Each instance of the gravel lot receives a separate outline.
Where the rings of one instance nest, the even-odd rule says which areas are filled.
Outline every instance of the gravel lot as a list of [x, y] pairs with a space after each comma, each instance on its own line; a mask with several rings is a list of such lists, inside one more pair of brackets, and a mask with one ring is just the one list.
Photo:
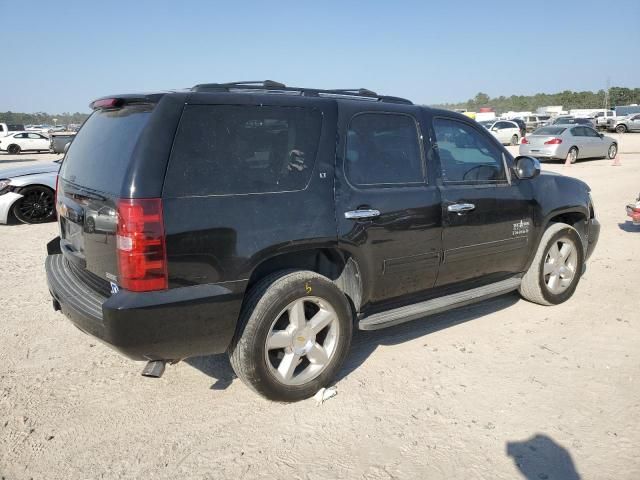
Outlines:
[[[191, 359], [168, 368], [162, 380], [140, 377], [143, 364], [130, 362], [74, 328], [61, 314], [52, 311], [43, 270], [46, 242], [56, 234], [56, 224], [0, 226], [3, 261], [0, 277], [0, 471], [2, 479], [189, 478], [389, 479], [393, 478], [548, 479], [640, 479], [640, 429], [640, 319], [638, 315], [638, 252], [640, 231], [626, 223], [624, 206], [640, 192], [640, 134], [626, 134], [620, 139], [622, 167], [611, 167], [608, 160], [584, 161], [566, 169], [561, 163], [544, 163], [543, 168], [582, 178], [591, 185], [602, 230], [601, 239], [574, 298], [562, 305], [550, 308], [527, 303], [514, 294], [386, 330], [357, 333], [350, 357], [337, 383], [338, 395], [319, 407], [311, 400], [291, 405], [274, 404], [259, 398], [235, 379], [225, 355]], [[0, 166], [52, 158], [57, 156], [23, 154], [18, 158], [0, 154]]]

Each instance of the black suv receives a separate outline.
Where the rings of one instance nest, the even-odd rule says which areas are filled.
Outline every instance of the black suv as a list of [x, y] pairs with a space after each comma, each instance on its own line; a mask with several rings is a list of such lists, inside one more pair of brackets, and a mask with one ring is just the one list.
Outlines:
[[545, 305], [558, 304], [572, 296], [600, 231], [587, 185], [575, 179], [541, 172], [538, 161], [527, 156], [514, 159], [492, 135], [471, 119], [457, 113], [417, 106], [402, 98], [382, 96], [368, 90], [328, 90], [292, 88], [268, 80], [260, 83], [204, 84], [186, 91], [105, 97], [92, 103], [93, 112], [69, 148], [59, 175], [57, 191], [60, 236], [49, 243], [46, 271], [55, 310], [61, 310], [76, 326], [133, 359], [150, 361], [148, 373], [159, 376], [165, 361], [177, 361], [191, 356], [228, 352], [236, 374], [253, 389], [268, 398], [288, 402], [308, 397], [332, 381], [348, 352], [353, 329], [375, 330], [518, 289], [524, 298]]

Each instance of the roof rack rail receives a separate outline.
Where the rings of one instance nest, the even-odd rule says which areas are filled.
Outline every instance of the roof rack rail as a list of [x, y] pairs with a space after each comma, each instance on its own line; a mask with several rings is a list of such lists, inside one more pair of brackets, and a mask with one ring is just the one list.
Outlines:
[[329, 97], [351, 97], [354, 99], [363, 99], [384, 102], [408, 104], [414, 104], [410, 100], [399, 97], [391, 96], [379, 95], [375, 92], [364, 88], [350, 89], [330, 89], [326, 90], [320, 89], [293, 87], [288, 87], [282, 83], [270, 80], [262, 81], [248, 81], [221, 83], [198, 84], [190, 89], [195, 92], [218, 91], [228, 92], [234, 90], [245, 90], [272, 91], [282, 93], [292, 93], [304, 96]]

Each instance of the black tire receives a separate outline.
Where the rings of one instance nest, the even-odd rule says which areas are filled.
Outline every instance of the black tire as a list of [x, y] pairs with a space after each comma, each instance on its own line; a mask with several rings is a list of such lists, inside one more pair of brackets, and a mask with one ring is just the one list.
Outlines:
[[511, 143], [509, 143], [513, 146], [517, 146], [519, 141], [518, 137], [517, 135], [513, 135], [511, 139]]
[[[576, 163], [578, 159], [579, 151], [577, 147], [571, 147], [568, 152], [567, 157], [567, 158], [570, 162], [572, 164]], [[572, 153], [575, 153], [575, 156], [572, 156]]]
[[617, 144], [613, 143], [612, 143], [609, 148], [607, 154], [607, 158], [614, 160], [618, 152], [618, 149]]
[[7, 146], [7, 152], [10, 154], [15, 155], [20, 154], [21, 150], [20, 146], [15, 144], [14, 144]]
[[54, 191], [47, 187], [41, 186], [33, 186], [25, 188], [21, 191], [22, 197], [14, 203], [12, 210], [13, 214], [20, 222], [28, 224], [37, 224], [49, 222], [55, 220], [55, 196]]
[[[566, 301], [573, 295], [581, 277], [584, 263], [584, 251], [579, 234], [572, 226], [562, 223], [553, 223], [545, 230], [532, 263], [522, 280], [519, 290], [522, 297], [531, 302], [543, 305], [555, 305]], [[550, 250], [561, 239], [566, 239], [572, 242], [577, 254], [574, 276], [565, 291], [557, 294], [552, 292], [547, 285], [544, 272], [544, 266]]]
[[620, 124], [622, 125], [618, 125], [615, 127], [615, 131], [620, 134], [626, 133], [627, 132], [627, 128], [626, 125]]
[[[271, 400], [285, 402], [292, 402], [311, 397], [321, 388], [330, 384], [340, 368], [349, 351], [353, 327], [353, 315], [346, 296], [326, 277], [310, 271], [282, 271], [268, 276], [256, 284], [245, 299], [240, 316], [238, 329], [229, 350], [230, 362], [237, 376], [254, 391]], [[278, 321], [279, 315], [291, 303], [305, 297], [318, 297], [330, 304], [336, 313], [338, 334], [334, 352], [323, 370], [314, 378], [300, 385], [289, 385], [282, 382], [273, 374], [268, 363], [266, 341], [274, 322]]]

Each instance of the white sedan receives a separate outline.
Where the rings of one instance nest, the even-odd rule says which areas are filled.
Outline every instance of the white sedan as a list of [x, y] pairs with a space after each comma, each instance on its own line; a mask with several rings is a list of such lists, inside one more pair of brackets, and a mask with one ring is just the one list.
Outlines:
[[479, 122], [487, 129], [503, 144], [518, 145], [520, 138], [520, 134], [521, 134], [519, 126], [515, 122], [504, 120], [500, 120], [496, 121], [487, 121]]
[[11, 154], [18, 154], [23, 151], [44, 151], [48, 152], [50, 147], [50, 141], [48, 137], [39, 133], [31, 132], [16, 132], [4, 137], [0, 138], [0, 151], [5, 151]]

